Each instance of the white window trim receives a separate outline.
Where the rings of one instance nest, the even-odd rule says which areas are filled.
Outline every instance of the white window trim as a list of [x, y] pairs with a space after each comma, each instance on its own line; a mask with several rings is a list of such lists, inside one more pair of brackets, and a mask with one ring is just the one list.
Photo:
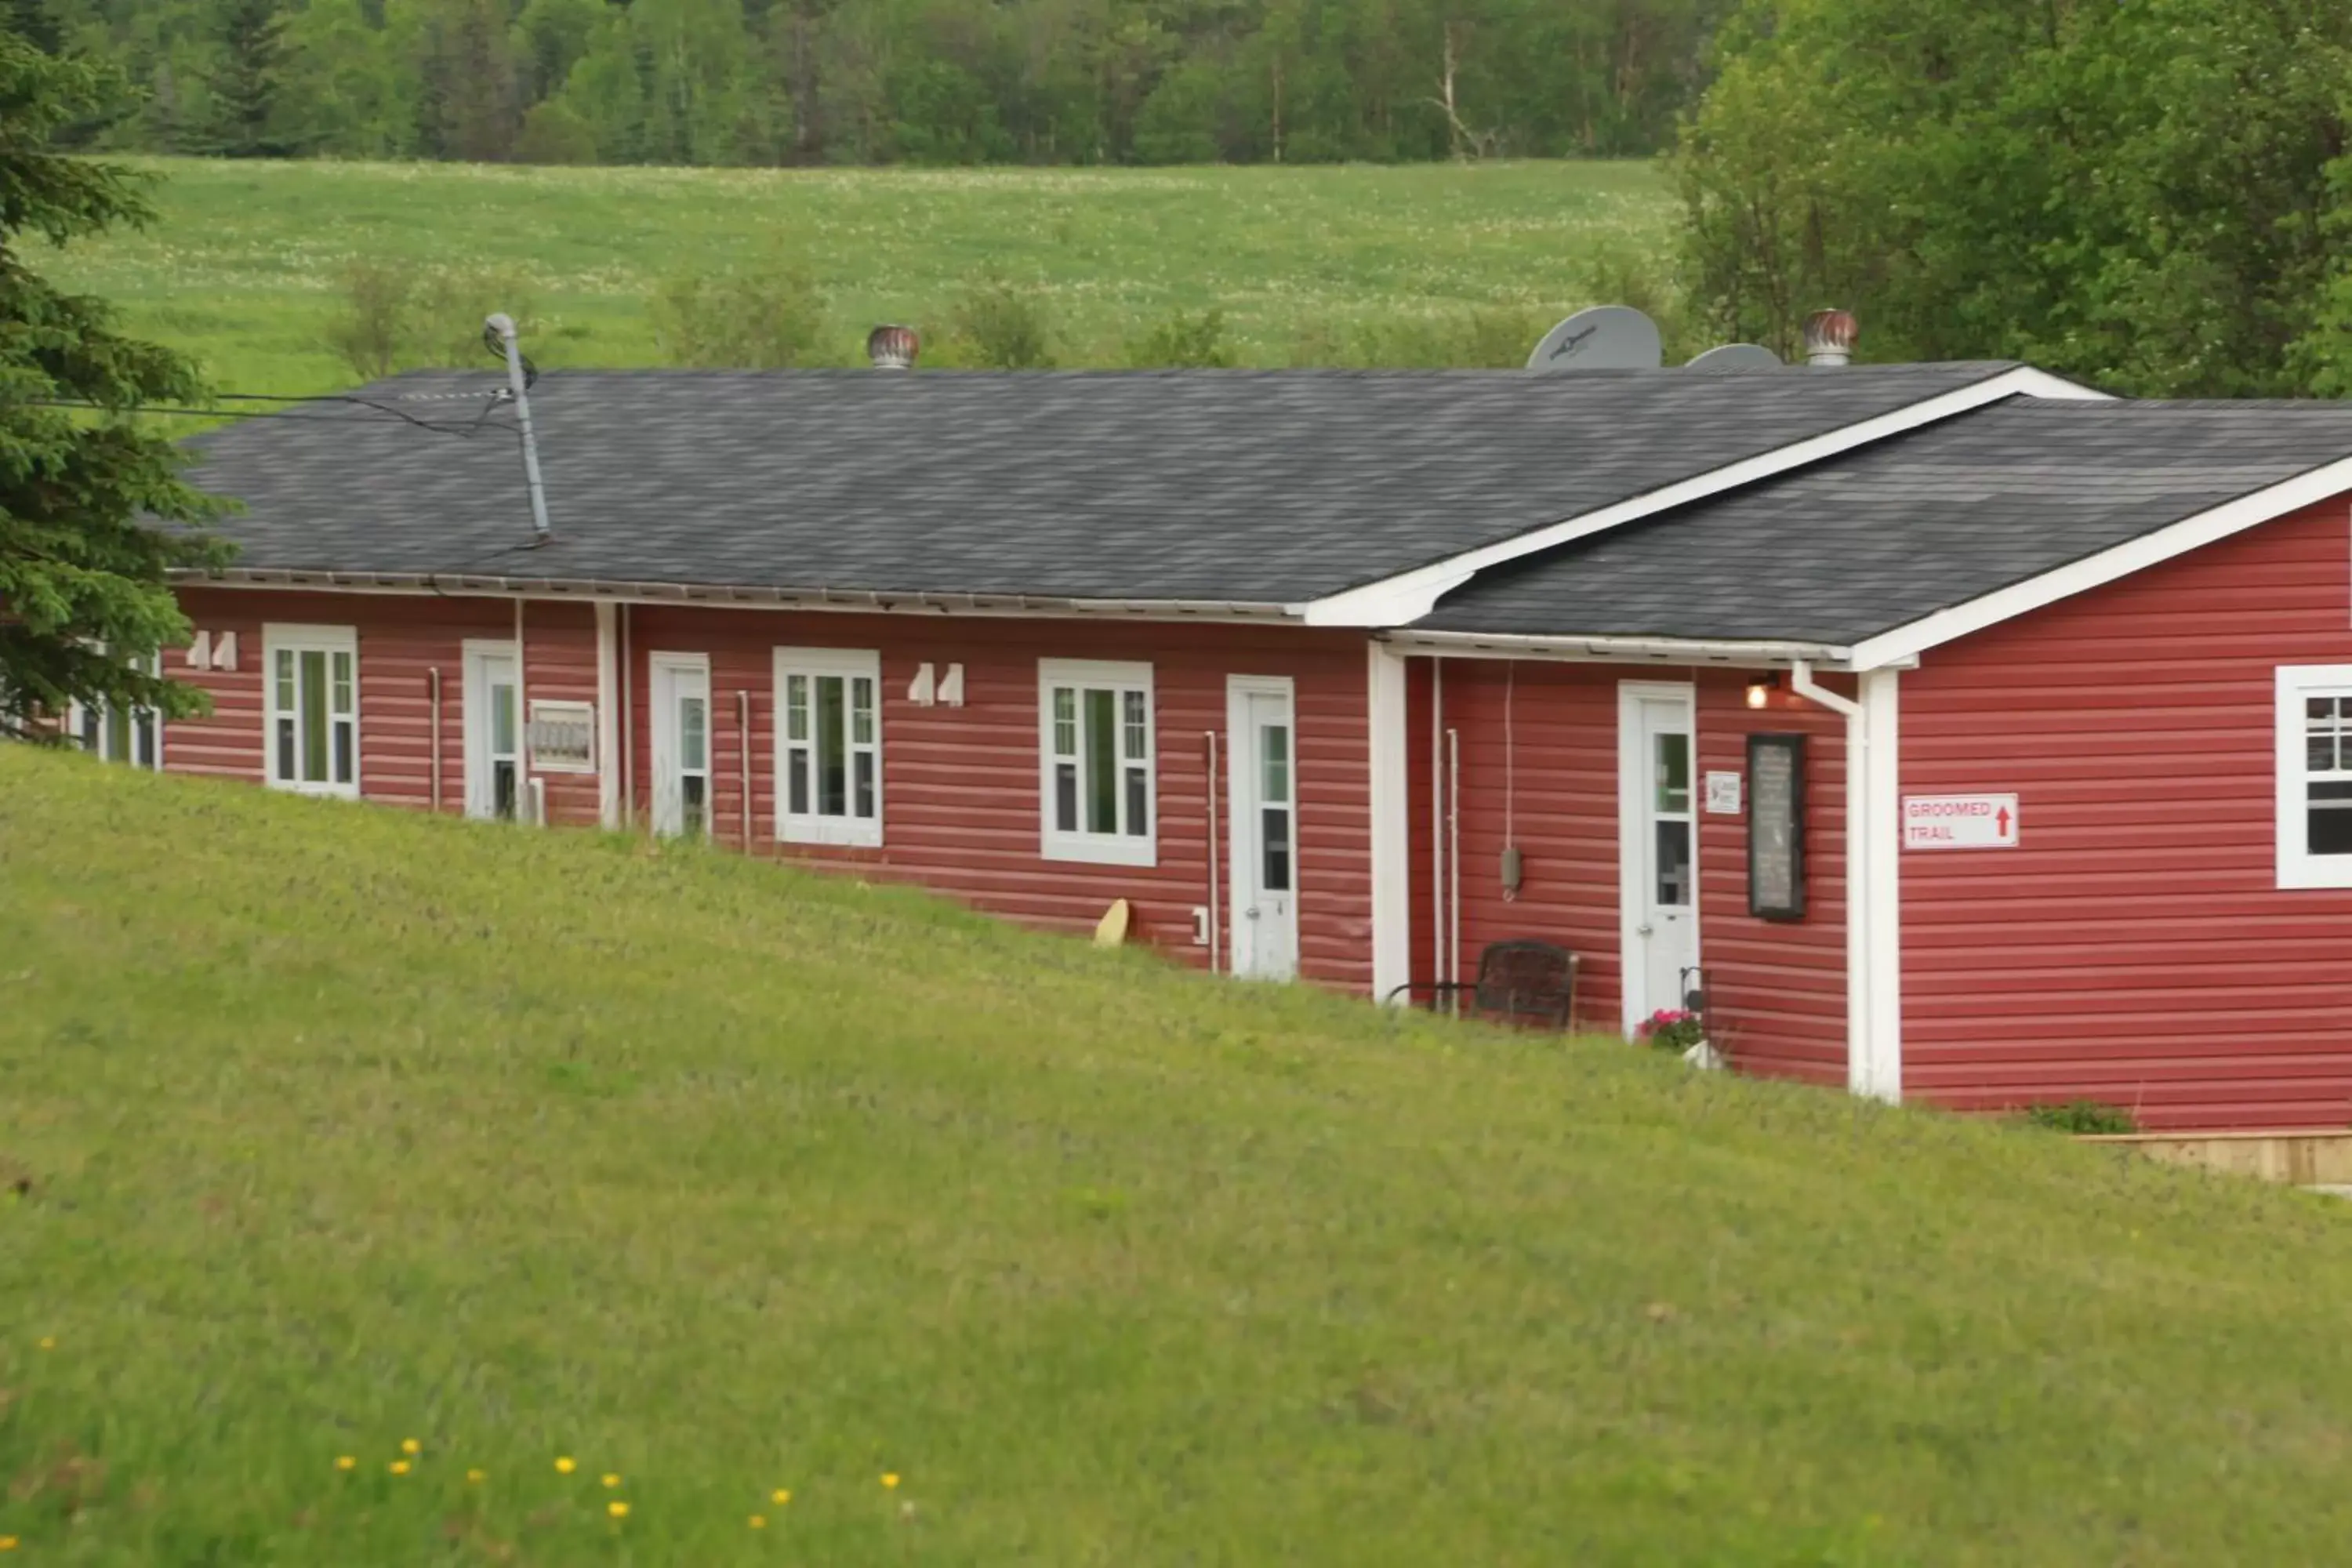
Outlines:
[[[772, 725], [775, 837], [783, 842], [859, 847], [879, 847], [883, 843], [886, 813], [884, 705], [878, 651], [780, 647], [773, 649]], [[791, 776], [787, 678], [793, 675], [869, 679], [874, 695], [874, 814], [871, 818], [824, 816], [814, 811], [795, 814], [789, 810]]]
[[2276, 755], [2276, 886], [2281, 889], [2352, 888], [2352, 856], [2314, 856], [2307, 851], [2306, 756], [2303, 704], [2308, 696], [2352, 696], [2352, 665], [2281, 666], [2275, 668], [2274, 725]]
[[[161, 710], [138, 707], [132, 709], [132, 721], [135, 726], [139, 713], [147, 713], [154, 728], [154, 754], [152, 762], [141, 765], [134, 757], [115, 757], [107, 754], [104, 744], [112, 703], [98, 705], [101, 742], [95, 749], [88, 744], [82, 732], [92, 706], [77, 700], [68, 703], [66, 717], [66, 732], [76, 746], [109, 763], [163, 772], [166, 722]], [[163, 673], [160, 650], [138, 664], [142, 672], [161, 678]], [[136, 751], [135, 732], [131, 743]]]
[[[289, 793], [358, 800], [364, 772], [362, 679], [356, 627], [349, 626], [268, 623], [263, 626], [262, 689], [264, 776], [269, 787]], [[352, 673], [352, 779], [347, 783], [315, 783], [278, 778], [276, 727], [281, 715], [277, 706], [277, 654], [281, 648], [295, 651], [342, 652], [351, 655]]]
[[[1039, 660], [1038, 710], [1038, 795], [1041, 858], [1047, 860], [1150, 868], [1157, 866], [1156, 847], [1160, 811], [1158, 796], [1157, 744], [1158, 712], [1152, 667], [1150, 663], [1059, 659]], [[1150, 818], [1145, 834], [1132, 835], [1060, 830], [1055, 824], [1055, 772], [1053, 690], [1059, 686], [1097, 687], [1139, 690], [1144, 697], [1146, 727], [1146, 803]]]

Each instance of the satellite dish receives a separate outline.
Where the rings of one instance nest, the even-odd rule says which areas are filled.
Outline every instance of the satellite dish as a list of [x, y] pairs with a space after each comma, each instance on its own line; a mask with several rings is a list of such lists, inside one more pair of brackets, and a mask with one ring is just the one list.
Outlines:
[[1696, 356], [1684, 367], [1689, 370], [1708, 373], [1734, 373], [1780, 367], [1782, 362], [1769, 349], [1757, 344], [1738, 342], [1717, 346]]
[[1641, 311], [1622, 305], [1602, 305], [1581, 310], [1560, 322], [1543, 337], [1528, 358], [1527, 369], [1539, 373], [1659, 368], [1663, 363], [1663, 347], [1657, 325]]

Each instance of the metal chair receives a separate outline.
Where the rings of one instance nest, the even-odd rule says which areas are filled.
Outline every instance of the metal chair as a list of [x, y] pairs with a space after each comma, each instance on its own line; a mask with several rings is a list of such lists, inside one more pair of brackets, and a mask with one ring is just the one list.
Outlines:
[[1386, 999], [1392, 1003], [1400, 995], [1426, 994], [1433, 1009], [1446, 996], [1468, 996], [1472, 1015], [1568, 1029], [1573, 1019], [1580, 955], [1549, 942], [1527, 938], [1489, 943], [1480, 955], [1476, 979], [1469, 982], [1416, 982], [1395, 987]]

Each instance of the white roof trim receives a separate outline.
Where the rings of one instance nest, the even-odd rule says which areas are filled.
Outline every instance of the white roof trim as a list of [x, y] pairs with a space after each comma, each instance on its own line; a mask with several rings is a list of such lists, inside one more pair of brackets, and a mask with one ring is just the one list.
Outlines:
[[1788, 666], [1800, 661], [1843, 668], [1849, 653], [1843, 647], [1776, 639], [1707, 639], [1614, 635], [1528, 635], [1406, 630], [1375, 634], [1376, 639], [1403, 653], [1445, 658], [1622, 663], [1653, 662], [1683, 666], [1722, 665], [1751, 669]]
[[2352, 457], [2321, 467], [2033, 577], [1858, 642], [1853, 651], [1853, 668], [1864, 670], [1915, 660], [1923, 651], [2143, 570], [2242, 531], [2352, 490]]
[[1847, 451], [2008, 398], [2024, 396], [2105, 401], [2109, 395], [2029, 366], [2019, 366], [1948, 393], [1715, 469], [1633, 498], [1384, 579], [1291, 606], [1311, 626], [1398, 626], [1429, 615], [1440, 598], [1481, 570], [1838, 456]]
[[447, 573], [385, 573], [232, 567], [224, 570], [182, 569], [168, 574], [174, 585], [418, 595], [619, 601], [634, 604], [688, 604], [711, 607], [1051, 618], [1105, 617], [1144, 621], [1296, 623], [1297, 616], [1281, 604], [1225, 601], [1097, 599], [1017, 595], [775, 588]]

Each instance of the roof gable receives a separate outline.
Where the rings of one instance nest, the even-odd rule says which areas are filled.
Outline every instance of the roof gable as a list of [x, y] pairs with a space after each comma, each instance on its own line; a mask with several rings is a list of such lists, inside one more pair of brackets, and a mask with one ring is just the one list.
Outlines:
[[1855, 648], [1857, 663], [1886, 662], [2351, 487], [2352, 406], [2316, 403], [2084, 403], [2019, 398], [1854, 452], [1843, 458], [1481, 575], [1413, 625], [1416, 631], [1531, 636], [1577, 634], [1703, 640], [1778, 639]]

